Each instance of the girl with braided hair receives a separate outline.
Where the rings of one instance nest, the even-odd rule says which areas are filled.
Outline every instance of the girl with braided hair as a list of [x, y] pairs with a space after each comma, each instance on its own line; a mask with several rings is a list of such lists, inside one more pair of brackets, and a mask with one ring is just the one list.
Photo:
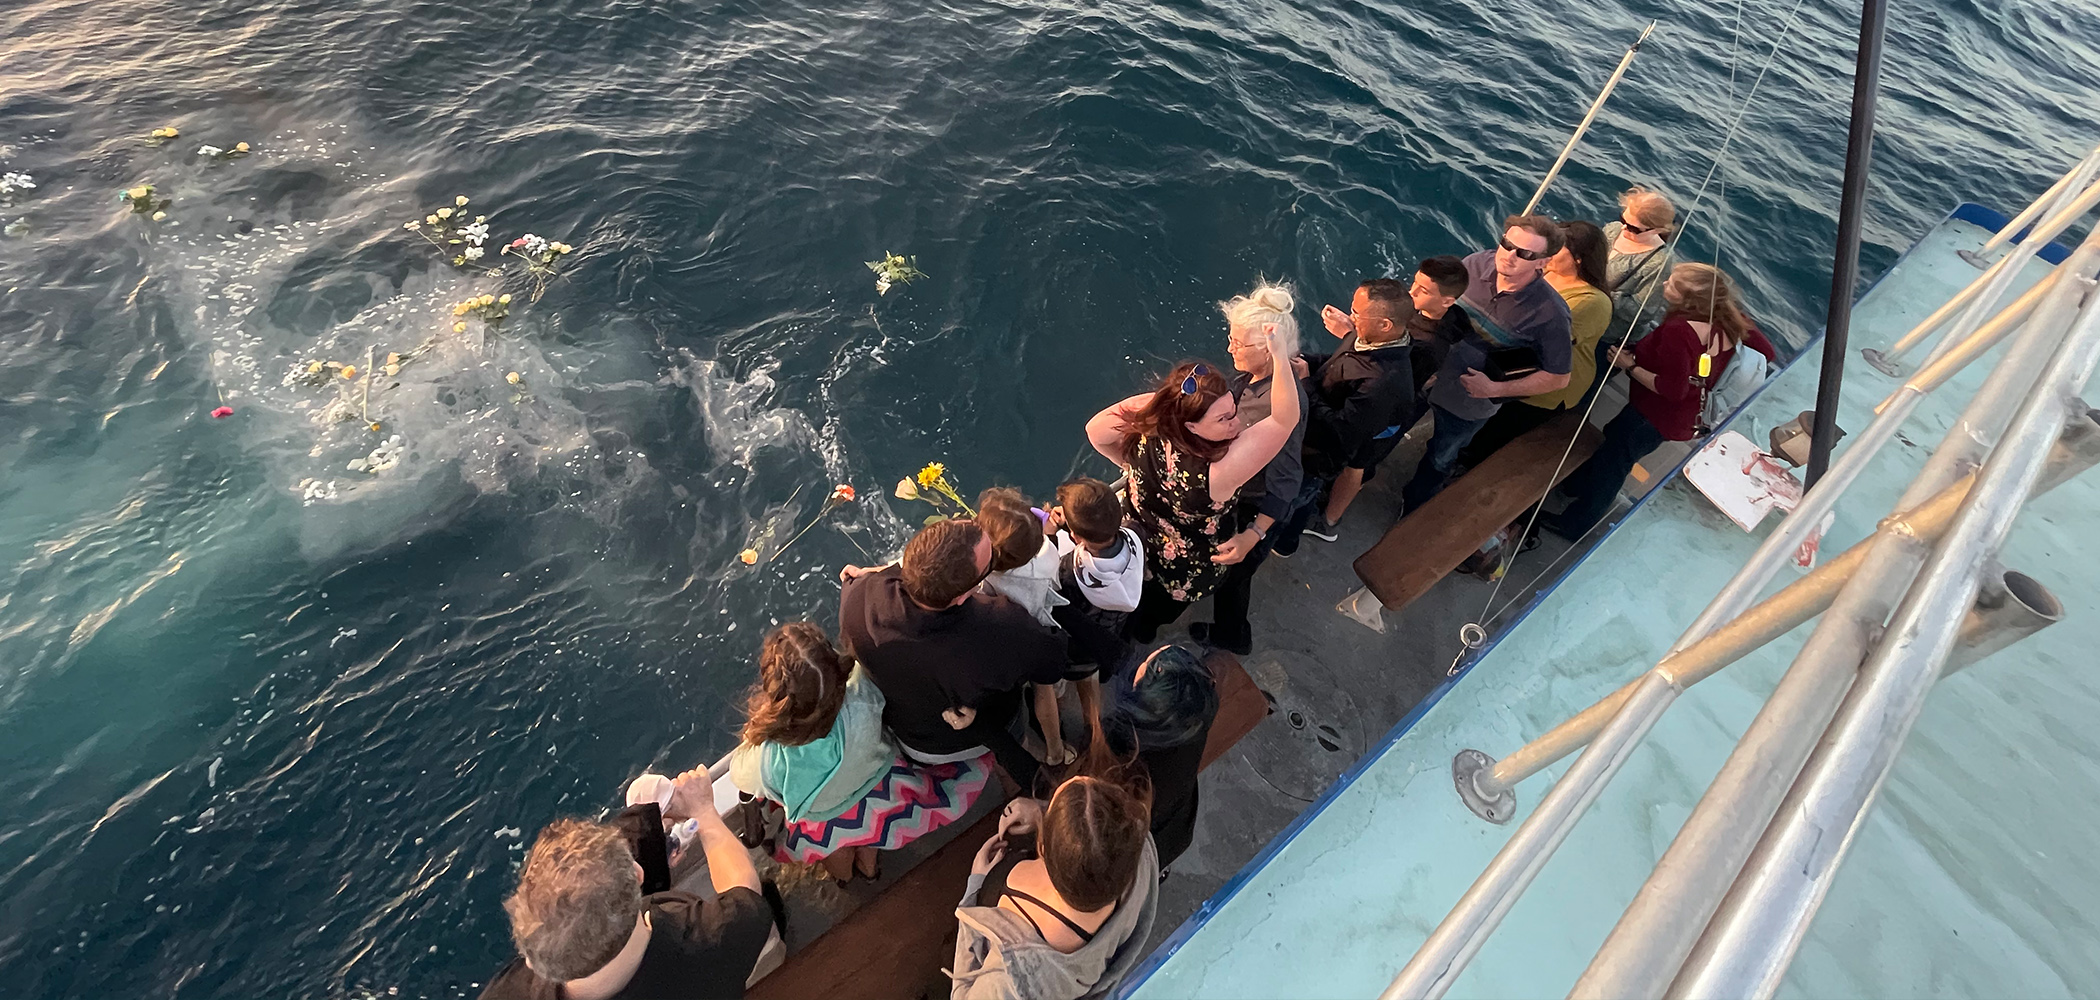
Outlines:
[[884, 697], [865, 671], [837, 649], [822, 629], [808, 622], [790, 622], [774, 628], [762, 642], [759, 680], [749, 694], [741, 745], [731, 753], [729, 777], [743, 793], [778, 804], [785, 818], [772, 854], [781, 862], [816, 863], [838, 881], [878, 875], [877, 851], [896, 849], [961, 817], [983, 791], [989, 774], [989, 756], [945, 764], [923, 765], [900, 755], [883, 730]]

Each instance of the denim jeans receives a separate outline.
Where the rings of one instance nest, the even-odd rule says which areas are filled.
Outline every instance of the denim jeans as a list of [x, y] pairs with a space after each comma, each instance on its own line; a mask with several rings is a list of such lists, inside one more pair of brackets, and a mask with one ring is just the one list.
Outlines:
[[1449, 480], [1459, 454], [1490, 418], [1468, 419], [1460, 417], [1441, 407], [1433, 405], [1434, 429], [1425, 454], [1414, 475], [1402, 490], [1404, 513], [1411, 513], [1443, 490]]
[[1567, 477], [1561, 489], [1574, 499], [1558, 516], [1541, 519], [1546, 528], [1567, 539], [1579, 539], [1608, 515], [1625, 480], [1639, 460], [1660, 446], [1665, 439], [1662, 433], [1634, 407], [1628, 406], [1605, 427], [1601, 444], [1591, 458]]

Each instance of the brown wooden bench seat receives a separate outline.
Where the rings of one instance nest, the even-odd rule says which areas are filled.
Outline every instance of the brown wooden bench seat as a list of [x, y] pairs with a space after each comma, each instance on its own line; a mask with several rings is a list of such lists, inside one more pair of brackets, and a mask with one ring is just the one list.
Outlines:
[[[841, 919], [819, 938], [789, 956], [784, 965], [756, 984], [746, 995], [763, 1000], [908, 1000], [948, 996], [948, 980], [941, 970], [952, 961], [956, 926], [954, 912], [965, 885], [975, 851], [996, 832], [999, 812], [994, 808], [871, 900]], [[1233, 655], [1218, 651], [1208, 661], [1219, 680], [1220, 706], [1205, 747], [1202, 764], [1206, 767], [1254, 728], [1268, 712], [1268, 702]]]
[[[1354, 561], [1353, 569], [1384, 608], [1397, 611], [1424, 593], [1592, 455], [1602, 440], [1601, 431], [1582, 422], [1580, 412], [1567, 409], [1501, 448], [1416, 510], [1407, 512], [1377, 543]], [[1564, 464], [1559, 460], [1577, 426], [1582, 430]]]

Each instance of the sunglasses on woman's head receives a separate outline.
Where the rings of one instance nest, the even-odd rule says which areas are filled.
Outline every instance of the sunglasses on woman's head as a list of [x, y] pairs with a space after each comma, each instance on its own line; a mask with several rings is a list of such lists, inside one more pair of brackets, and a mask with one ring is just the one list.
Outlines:
[[1549, 252], [1542, 250], [1536, 251], [1520, 248], [1514, 245], [1505, 237], [1500, 242], [1501, 249], [1511, 252], [1522, 260], [1535, 261], [1542, 260], [1553, 255]]
[[1194, 395], [1197, 391], [1199, 377], [1206, 375], [1209, 371], [1206, 365], [1198, 364], [1192, 369], [1191, 374], [1183, 380], [1180, 390], [1181, 395], [1186, 396]]

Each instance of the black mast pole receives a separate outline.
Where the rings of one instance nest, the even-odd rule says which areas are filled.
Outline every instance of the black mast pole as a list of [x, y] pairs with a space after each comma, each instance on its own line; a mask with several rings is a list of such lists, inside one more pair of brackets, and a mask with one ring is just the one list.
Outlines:
[[1872, 150], [1879, 76], [1885, 29], [1886, 0], [1863, 0], [1847, 152], [1821, 368], [1805, 482], [1812, 487], [1827, 469], [1836, 434], [1836, 417], [1848, 349], [1849, 325], [1858, 273], [1859, 246]]

